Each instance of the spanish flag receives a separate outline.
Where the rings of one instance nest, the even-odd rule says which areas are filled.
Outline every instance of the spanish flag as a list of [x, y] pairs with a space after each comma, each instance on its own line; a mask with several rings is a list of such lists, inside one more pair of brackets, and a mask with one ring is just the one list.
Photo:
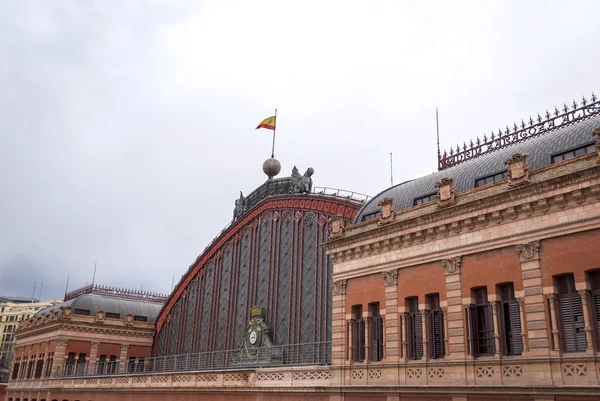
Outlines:
[[263, 120], [256, 128], [257, 129], [263, 128], [273, 130], [275, 130], [276, 120], [276, 116], [272, 116]]

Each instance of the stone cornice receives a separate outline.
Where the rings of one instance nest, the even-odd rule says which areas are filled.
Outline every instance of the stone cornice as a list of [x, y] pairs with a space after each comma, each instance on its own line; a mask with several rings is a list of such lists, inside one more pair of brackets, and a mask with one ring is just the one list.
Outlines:
[[24, 341], [28, 338], [61, 330], [67, 331], [93, 333], [99, 334], [114, 335], [132, 337], [153, 337], [155, 332], [153, 324], [151, 323], [142, 322], [143, 326], [124, 326], [101, 323], [97, 323], [69, 320], [63, 320], [57, 319], [26, 328], [18, 332], [16, 338], [20, 341]]
[[[427, 226], [433, 219], [418, 218], [413, 220], [410, 225], [405, 222], [397, 222], [384, 227], [383, 231], [376, 229], [353, 236], [345, 237], [343, 242], [336, 240], [329, 245], [328, 253], [333, 259], [334, 263], [341, 262], [400, 248], [416, 243], [420, 245], [428, 240], [434, 240], [439, 237], [447, 237], [460, 234], [467, 231], [480, 230], [491, 224], [495, 225], [525, 217], [529, 217], [536, 213], [547, 213], [552, 207], [563, 209], [570, 205], [572, 207], [578, 206], [587, 199], [600, 198], [600, 185], [593, 185], [573, 190], [566, 189], [561, 195], [549, 194], [545, 198], [527, 201], [521, 204], [504, 203], [504, 208], [490, 211], [490, 205], [485, 202], [479, 202], [478, 208], [485, 208], [489, 212], [467, 217], [462, 213], [463, 218], [453, 221], [446, 220], [435, 226]], [[547, 191], [594, 178], [600, 178], [599, 168], [588, 169], [585, 174], [579, 172], [567, 182], [563, 177], [560, 186], [552, 185]], [[528, 187], [522, 187], [513, 191], [526, 190], [530, 192]], [[370, 241], [365, 245], [365, 240]]]
[[[552, 205], [566, 206], [567, 199], [549, 195], [542, 203], [523, 202], [529, 197], [564, 188], [565, 186], [600, 178], [600, 170], [592, 157], [587, 158], [560, 166], [552, 166], [532, 172], [532, 183], [522, 187], [507, 190], [506, 183], [502, 181], [494, 185], [476, 188], [457, 195], [458, 199], [455, 206], [441, 210], [434, 204], [423, 207], [416, 207], [397, 213], [395, 222], [382, 226], [370, 221], [347, 227], [343, 236], [326, 242], [323, 246], [331, 256], [335, 254], [369, 238], [377, 237], [382, 238], [403, 231], [417, 231], [409, 234], [419, 240], [435, 234], [439, 226], [421, 230], [414, 229], [439, 222], [446, 221], [443, 225], [442, 231], [449, 229], [459, 230], [464, 226], [468, 229], [474, 229], [476, 224], [487, 226], [490, 220], [500, 224], [504, 218], [513, 219], [519, 217], [519, 213], [529, 216], [537, 210], [547, 210]], [[572, 193], [570, 197], [578, 203], [590, 195], [590, 186], [585, 193]], [[497, 208], [500, 207], [496, 214], [492, 213], [480, 215], [481, 210]], [[600, 193], [600, 185], [591, 190], [596, 197]], [[469, 213], [475, 216], [465, 218]]]

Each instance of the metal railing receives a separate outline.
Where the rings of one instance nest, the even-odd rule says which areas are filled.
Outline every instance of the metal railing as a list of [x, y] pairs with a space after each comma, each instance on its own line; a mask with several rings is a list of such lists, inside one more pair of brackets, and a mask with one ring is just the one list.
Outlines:
[[329, 196], [333, 196], [350, 200], [356, 201], [362, 203], [368, 202], [371, 198], [370, 196], [357, 192], [334, 188], [322, 187], [314, 187], [312, 191], [313, 194], [324, 195]]
[[276, 346], [248, 349], [239, 349], [147, 358], [87, 363], [79, 363], [67, 364], [57, 369], [56, 377], [100, 376], [105, 375], [129, 375], [155, 373], [163, 373], [195, 371], [233, 370], [283, 366], [326, 365], [331, 364], [331, 342], [319, 342]]

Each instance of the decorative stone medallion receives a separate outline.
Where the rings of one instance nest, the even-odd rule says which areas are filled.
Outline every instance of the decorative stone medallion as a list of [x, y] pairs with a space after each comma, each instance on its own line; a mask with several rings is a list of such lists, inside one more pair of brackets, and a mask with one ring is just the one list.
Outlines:
[[382, 276], [385, 283], [385, 285], [392, 285], [397, 284], [398, 274], [398, 269], [394, 269], [392, 270], [382, 272]]
[[381, 207], [379, 222], [377, 223], [380, 225], [388, 224], [394, 222], [395, 218], [395, 213], [393, 199], [391, 198], [385, 198], [377, 204]]
[[329, 218], [329, 239], [333, 239], [338, 238], [342, 236], [344, 232], [345, 220], [344, 222], [343, 216], [339, 215]]
[[520, 257], [521, 262], [539, 259], [539, 253], [540, 245], [539, 241], [533, 241], [533, 242], [521, 244], [516, 245], [516, 250]]
[[454, 178], [443, 178], [435, 184], [435, 187], [438, 188], [437, 196], [437, 205], [442, 208], [450, 206], [455, 204], [455, 197]]
[[96, 314], [95, 322], [100, 323], [104, 322], [105, 316], [105, 314], [103, 310], [98, 310]]
[[455, 258], [447, 259], [443, 259], [441, 262], [445, 270], [446, 274], [452, 274], [460, 272], [461, 258], [459, 257], [453, 257]]
[[528, 154], [520, 153], [516, 153], [511, 156], [511, 158], [505, 160], [505, 164], [509, 166], [507, 174], [508, 180], [508, 186], [512, 188], [528, 184], [530, 181], [530, 167], [527, 162], [527, 158]]
[[125, 318], [125, 323], [128, 327], [129, 326], [133, 325], [134, 321], [134, 316], [131, 314], [127, 314]]

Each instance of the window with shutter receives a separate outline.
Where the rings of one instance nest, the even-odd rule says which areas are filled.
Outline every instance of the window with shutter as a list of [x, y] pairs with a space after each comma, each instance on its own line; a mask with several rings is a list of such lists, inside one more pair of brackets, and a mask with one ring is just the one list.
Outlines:
[[565, 352], [575, 352], [586, 351], [587, 343], [584, 324], [582, 303], [581, 298], [575, 287], [574, 276], [570, 274], [555, 277], [559, 293], [557, 297], [558, 301], [558, 308], [563, 350]]
[[471, 339], [471, 354], [474, 356], [490, 356], [494, 354], [495, 350], [494, 329], [492, 307], [487, 299], [487, 287], [479, 287], [472, 289], [472, 298], [477, 302], [469, 307], [469, 319]]
[[370, 327], [370, 341], [369, 348], [370, 352], [369, 359], [371, 361], [381, 361], [383, 358], [383, 319], [380, 314], [380, 306], [378, 301], [373, 303], [369, 303], [368, 307], [370, 316], [371, 315], [369, 329]]
[[418, 308], [418, 297], [411, 297], [406, 299], [406, 303], [408, 310], [408, 342], [409, 358], [413, 360], [420, 360], [423, 356], [422, 315]]
[[498, 286], [498, 293], [501, 299], [500, 306], [500, 310], [498, 314], [501, 339], [503, 347], [502, 351], [504, 355], [521, 355], [523, 350], [523, 343], [521, 335], [520, 305], [514, 295], [514, 288], [512, 283], [507, 283]]
[[426, 303], [430, 311], [428, 324], [429, 328], [430, 358], [433, 359], [443, 358], [444, 354], [444, 318], [443, 313], [440, 308], [439, 294], [430, 294], [426, 296]]
[[363, 362], [365, 359], [365, 321], [362, 315], [362, 305], [353, 305], [352, 308], [352, 315], [354, 319], [352, 326], [353, 341], [352, 348], [353, 355], [352, 356], [353, 361], [358, 362]]
[[596, 337], [597, 350], [600, 349], [600, 270], [597, 270], [590, 273], [589, 275], [591, 286], [591, 293], [592, 315], [592, 325], [594, 329]]

